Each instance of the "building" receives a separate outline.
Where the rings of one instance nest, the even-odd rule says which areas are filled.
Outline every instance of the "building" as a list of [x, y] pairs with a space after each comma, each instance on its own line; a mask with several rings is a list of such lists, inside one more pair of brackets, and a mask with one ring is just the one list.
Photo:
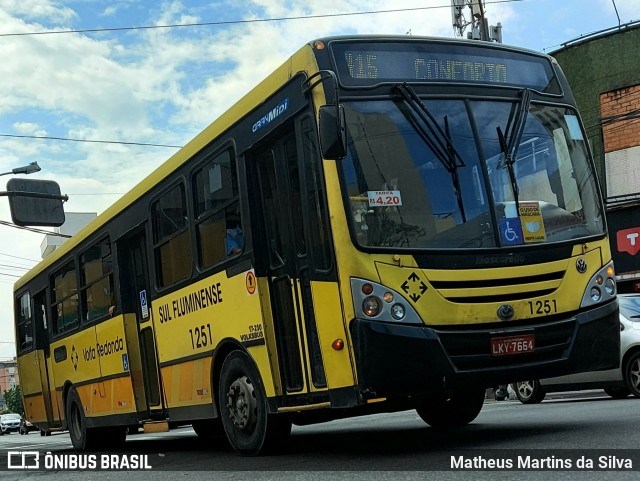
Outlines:
[[0, 361], [0, 410], [5, 409], [5, 404], [4, 393], [19, 384], [19, 377], [17, 367], [17, 362], [14, 357], [14, 360]]
[[41, 244], [41, 255], [43, 259], [50, 254], [68, 238], [63, 236], [71, 236], [76, 233], [97, 217], [97, 213], [86, 213], [70, 212], [65, 214], [65, 221], [63, 225], [54, 228], [54, 234], [61, 234], [62, 236], [47, 234]]
[[640, 291], [640, 56], [637, 51], [640, 46], [640, 21], [635, 21], [569, 41], [560, 49], [551, 53], [559, 62], [571, 86], [583, 119], [607, 207], [607, 220], [611, 237], [611, 244], [620, 291]]

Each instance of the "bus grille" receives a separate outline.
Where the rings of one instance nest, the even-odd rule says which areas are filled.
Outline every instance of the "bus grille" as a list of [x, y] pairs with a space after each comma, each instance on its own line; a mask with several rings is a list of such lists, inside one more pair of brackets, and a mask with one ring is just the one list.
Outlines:
[[553, 293], [561, 284], [565, 271], [560, 270], [552, 272], [519, 277], [500, 277], [476, 280], [438, 280], [429, 275], [432, 286], [448, 301], [458, 303], [473, 303], [506, 302], [544, 296]]

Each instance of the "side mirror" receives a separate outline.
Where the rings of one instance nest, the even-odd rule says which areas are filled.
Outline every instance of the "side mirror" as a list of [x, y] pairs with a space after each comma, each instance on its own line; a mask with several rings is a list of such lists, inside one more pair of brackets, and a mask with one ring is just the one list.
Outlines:
[[345, 157], [347, 152], [345, 127], [346, 123], [344, 110], [341, 104], [336, 109], [336, 105], [325, 105], [320, 107], [319, 116], [319, 128], [320, 144], [323, 158], [333, 160], [339, 160]]
[[55, 181], [11, 178], [7, 184], [7, 194], [9, 198], [10, 210], [13, 223], [20, 226], [43, 226], [58, 227], [66, 221], [63, 207], [63, 200], [67, 200], [67, 196], [61, 196], [59, 186]]

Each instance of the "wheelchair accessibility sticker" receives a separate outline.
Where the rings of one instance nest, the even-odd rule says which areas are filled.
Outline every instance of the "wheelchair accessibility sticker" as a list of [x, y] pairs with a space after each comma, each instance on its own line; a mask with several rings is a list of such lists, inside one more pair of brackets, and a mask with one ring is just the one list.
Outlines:
[[516, 217], [517, 218], [499, 218], [499, 227], [501, 239], [503, 245], [520, 245], [524, 243], [524, 239], [520, 219]]

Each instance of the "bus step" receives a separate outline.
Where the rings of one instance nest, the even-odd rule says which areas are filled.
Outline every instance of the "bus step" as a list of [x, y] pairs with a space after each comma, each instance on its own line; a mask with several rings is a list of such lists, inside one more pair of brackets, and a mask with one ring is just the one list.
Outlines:
[[170, 430], [168, 421], [153, 421], [149, 422], [143, 422], [143, 428], [145, 433], [150, 433], [167, 432]]

